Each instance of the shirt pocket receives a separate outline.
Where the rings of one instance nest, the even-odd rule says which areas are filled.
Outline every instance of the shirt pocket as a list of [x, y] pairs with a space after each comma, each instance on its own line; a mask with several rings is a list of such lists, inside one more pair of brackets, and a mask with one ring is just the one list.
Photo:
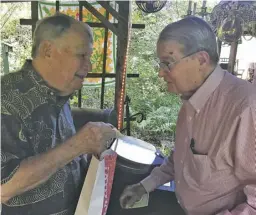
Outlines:
[[206, 155], [193, 154], [192, 152], [189, 152], [189, 158], [186, 159], [187, 162], [184, 163], [183, 171], [183, 175], [184, 179], [189, 186], [200, 187], [200, 185], [204, 184], [205, 182], [211, 178], [211, 173], [210, 160], [208, 156]]

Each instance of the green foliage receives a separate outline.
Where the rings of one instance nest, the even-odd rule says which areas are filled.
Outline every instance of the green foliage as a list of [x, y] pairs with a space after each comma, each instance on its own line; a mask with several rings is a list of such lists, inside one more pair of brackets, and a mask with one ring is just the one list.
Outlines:
[[131, 113], [141, 112], [146, 115], [146, 119], [140, 123], [134, 122], [132, 128], [132, 135], [133, 135], [159, 146], [163, 140], [168, 140], [175, 135], [176, 121], [180, 105], [180, 100], [177, 96], [169, 94], [166, 90], [166, 83], [159, 79], [157, 71], [154, 66], [156, 58], [156, 43], [159, 34], [164, 27], [172, 21], [168, 8], [157, 13], [150, 14], [146, 14], [139, 10], [135, 6], [133, 10], [133, 23], [145, 23], [145, 29], [135, 30], [132, 31], [131, 45], [129, 49], [128, 66], [128, 73], [139, 73], [140, 77], [127, 80], [127, 93], [131, 99]]
[[[30, 3], [6, 3], [8, 4], [1, 3], [1, 41], [13, 45], [13, 52], [9, 52], [9, 58], [10, 72], [13, 72], [17, 70], [22, 66], [26, 59], [30, 58], [31, 53], [32, 41], [32, 37], [31, 26], [21, 26], [19, 23], [21, 18], [29, 18], [25, 16], [30, 13]], [[2, 68], [1, 71], [2, 73]]]

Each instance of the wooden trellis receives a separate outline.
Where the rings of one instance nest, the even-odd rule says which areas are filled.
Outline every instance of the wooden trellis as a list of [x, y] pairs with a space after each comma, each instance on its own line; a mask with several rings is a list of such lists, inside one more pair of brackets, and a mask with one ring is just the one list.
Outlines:
[[[120, 130], [123, 126], [123, 120], [125, 91], [125, 87], [126, 77], [130, 78], [135, 77], [139, 77], [139, 74], [126, 74], [126, 61], [128, 48], [129, 38], [129, 34], [130, 28], [145, 28], [145, 25], [141, 24], [131, 24], [131, 1], [117, 1], [118, 6], [118, 10], [116, 10], [110, 6], [109, 2], [105, 1], [97, 1], [106, 11], [106, 16], [104, 16], [95, 9], [89, 2], [85, 1], [79, 1], [79, 20], [82, 21], [83, 14], [83, 8], [85, 8], [101, 22], [99, 23], [86, 22], [89, 26], [94, 27], [101, 28], [105, 28], [104, 48], [103, 67], [102, 73], [89, 73], [86, 78], [102, 78], [101, 87], [101, 108], [103, 108], [104, 100], [105, 78], [115, 78], [115, 109], [117, 110], [118, 118], [118, 127]], [[117, 50], [116, 57], [115, 74], [111, 73], [106, 73], [106, 56], [107, 48], [108, 32], [109, 30], [113, 32], [117, 37]], [[31, 1], [31, 19], [20, 19], [20, 25], [32, 25], [32, 32], [34, 32], [38, 18], [38, 1]], [[82, 94], [80, 89], [78, 95], [78, 106], [81, 107], [82, 105]], [[117, 22], [111, 23], [108, 18], [110, 14], [114, 17]], [[56, 1], [56, 11], [59, 11], [61, 3], [60, 1]], [[1, 1], [4, 3], [13, 3], [13, 1]], [[18, 2], [27, 2], [25, 1], [15, 1]]]

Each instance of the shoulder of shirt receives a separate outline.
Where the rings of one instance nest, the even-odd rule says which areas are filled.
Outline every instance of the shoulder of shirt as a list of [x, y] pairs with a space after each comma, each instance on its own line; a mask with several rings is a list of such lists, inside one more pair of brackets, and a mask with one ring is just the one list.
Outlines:
[[25, 70], [21, 69], [17, 71], [7, 74], [1, 77], [1, 95], [5, 95], [7, 92], [7, 94], [12, 90], [17, 90], [18, 88], [18, 84], [26, 81], [25, 78], [28, 72]]
[[230, 103], [230, 105], [236, 105], [242, 109], [242, 110], [253, 105], [255, 106], [256, 100], [256, 87], [248, 81], [238, 78], [227, 72], [226, 72], [225, 76], [223, 79], [219, 89], [221, 91], [220, 93], [224, 96], [226, 101]]
[[7, 115], [20, 116], [19, 112], [22, 108], [27, 107], [27, 104], [23, 103], [22, 99], [21, 86], [26, 86], [28, 83], [29, 70], [21, 69], [16, 72], [10, 73], [1, 77], [1, 114]]

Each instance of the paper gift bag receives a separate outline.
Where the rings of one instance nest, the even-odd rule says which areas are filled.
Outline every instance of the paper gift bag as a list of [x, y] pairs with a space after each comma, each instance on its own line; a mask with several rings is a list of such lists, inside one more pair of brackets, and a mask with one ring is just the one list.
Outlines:
[[105, 215], [109, 204], [111, 191], [112, 187], [115, 169], [117, 156], [116, 152], [110, 150], [106, 150], [108, 151], [104, 152], [103, 159], [98, 160], [97, 158], [93, 156], [87, 173], [83, 187], [81, 192], [76, 210], [75, 215]]

